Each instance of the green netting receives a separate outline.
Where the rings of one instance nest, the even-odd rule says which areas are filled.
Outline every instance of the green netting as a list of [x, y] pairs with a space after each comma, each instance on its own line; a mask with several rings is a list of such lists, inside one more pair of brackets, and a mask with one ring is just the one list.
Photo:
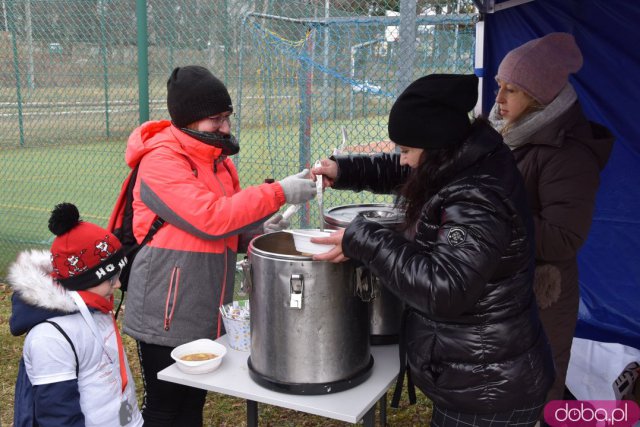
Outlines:
[[[19, 250], [34, 247], [47, 248], [53, 238], [46, 225], [51, 208], [64, 200], [77, 204], [85, 219], [105, 225], [127, 168], [123, 160], [127, 136], [142, 119], [166, 119], [166, 79], [175, 66], [200, 63], [227, 83], [237, 111], [232, 130], [240, 138], [241, 152], [236, 158], [243, 186], [259, 183], [266, 178], [282, 178], [331, 153], [342, 142], [341, 129], [348, 135], [348, 151], [388, 151], [386, 116], [395, 96], [408, 80], [431, 72], [472, 72], [475, 16], [471, 0], [446, 1], [248, 0], [3, 0], [0, 21], [0, 254], [0, 279]], [[365, 193], [358, 195], [328, 191], [324, 206], [391, 200]], [[296, 218], [296, 224], [317, 225], [317, 206], [313, 203]], [[416, 42], [402, 42], [400, 35], [409, 21]], [[392, 16], [408, 4], [417, 4], [414, 15]]]

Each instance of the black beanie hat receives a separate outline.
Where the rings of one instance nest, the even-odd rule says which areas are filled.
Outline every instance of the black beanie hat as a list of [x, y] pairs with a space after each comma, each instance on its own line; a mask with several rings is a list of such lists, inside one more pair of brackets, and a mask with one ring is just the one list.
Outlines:
[[228, 111], [233, 111], [231, 98], [223, 82], [218, 79], [208, 70], [201, 66], [192, 65], [188, 66], [175, 68], [167, 81], [167, 107], [173, 123], [176, 127], [182, 128], [205, 117], [212, 116]]
[[476, 104], [478, 96], [478, 78], [474, 75], [438, 74], [432, 74], [420, 78], [410, 84], [397, 99], [392, 107], [389, 115], [388, 128], [389, 137], [394, 143], [404, 146], [427, 149], [436, 149], [443, 148], [461, 141], [467, 136], [471, 125], [468, 112], [472, 110]]

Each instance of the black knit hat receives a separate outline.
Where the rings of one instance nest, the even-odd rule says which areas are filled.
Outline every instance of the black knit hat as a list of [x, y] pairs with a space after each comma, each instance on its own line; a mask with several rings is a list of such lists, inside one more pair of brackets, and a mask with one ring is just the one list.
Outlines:
[[432, 74], [420, 78], [410, 84], [397, 99], [392, 107], [389, 115], [388, 128], [389, 137], [394, 143], [404, 146], [427, 149], [434, 149], [443, 148], [461, 141], [467, 136], [471, 125], [468, 113], [475, 107], [478, 97], [478, 78], [474, 75]]
[[223, 82], [213, 75], [210, 71], [203, 67], [194, 65], [174, 68], [167, 82], [167, 105], [170, 116], [174, 125], [181, 128], [206, 117], [233, 110], [231, 98]]

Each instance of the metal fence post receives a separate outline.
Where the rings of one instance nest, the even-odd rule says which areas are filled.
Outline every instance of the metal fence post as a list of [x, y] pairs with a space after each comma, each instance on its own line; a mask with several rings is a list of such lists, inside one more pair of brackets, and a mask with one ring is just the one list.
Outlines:
[[[313, 70], [309, 62], [313, 51], [315, 27], [308, 27], [308, 36], [306, 42], [306, 59], [303, 55], [300, 60], [299, 81], [299, 159], [299, 168], [307, 167], [310, 168], [311, 140], [311, 106]], [[308, 226], [310, 217], [308, 205], [304, 204], [302, 216], [302, 223], [303, 227]]]
[[13, 63], [16, 82], [16, 92], [18, 116], [19, 126], [20, 144], [21, 148], [25, 144], [24, 133], [23, 112], [23, 108], [21, 90], [21, 79], [19, 63], [19, 58], [16, 38], [15, 19], [13, 12], [13, 2], [11, 1], [7, 7], [9, 16], [8, 21], [10, 29], [13, 55]]
[[[228, 0], [224, 0], [224, 11], [223, 24], [224, 32], [223, 30], [224, 62], [224, 73], [225, 83], [228, 85], [230, 81], [229, 70], [229, 61], [233, 44], [229, 39], [230, 29], [230, 18]], [[240, 85], [239, 80], [236, 84]]]
[[146, 0], [136, 0], [137, 33], [138, 53], [138, 77], [139, 109], [139, 122], [141, 124], [149, 120], [149, 86], [148, 63], [148, 43], [147, 20], [147, 11]]
[[110, 136], [109, 107], [109, 92], [108, 69], [107, 48], [106, 29], [105, 16], [106, 6], [102, 0], [99, 0], [98, 4], [101, 38], [101, 54], [103, 62], [103, 80], [105, 104], [105, 125], [107, 138], [111, 137]]
[[399, 49], [398, 53], [399, 57], [397, 77], [397, 88], [399, 94], [410, 84], [413, 79], [412, 73], [414, 68], [416, 36], [416, 16], [417, 0], [401, 0], [400, 7]]

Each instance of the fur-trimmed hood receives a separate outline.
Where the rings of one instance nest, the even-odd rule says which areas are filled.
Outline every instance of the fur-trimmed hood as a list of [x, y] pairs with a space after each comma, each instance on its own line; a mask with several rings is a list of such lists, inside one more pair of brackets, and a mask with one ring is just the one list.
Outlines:
[[45, 250], [29, 250], [19, 254], [17, 259], [9, 268], [8, 281], [14, 292], [12, 298], [12, 312], [10, 320], [11, 333], [16, 336], [24, 334], [37, 324], [47, 319], [58, 316], [77, 312], [78, 309], [69, 293], [61, 286], [53, 280], [50, 274], [52, 270], [50, 259], [50, 252]]

